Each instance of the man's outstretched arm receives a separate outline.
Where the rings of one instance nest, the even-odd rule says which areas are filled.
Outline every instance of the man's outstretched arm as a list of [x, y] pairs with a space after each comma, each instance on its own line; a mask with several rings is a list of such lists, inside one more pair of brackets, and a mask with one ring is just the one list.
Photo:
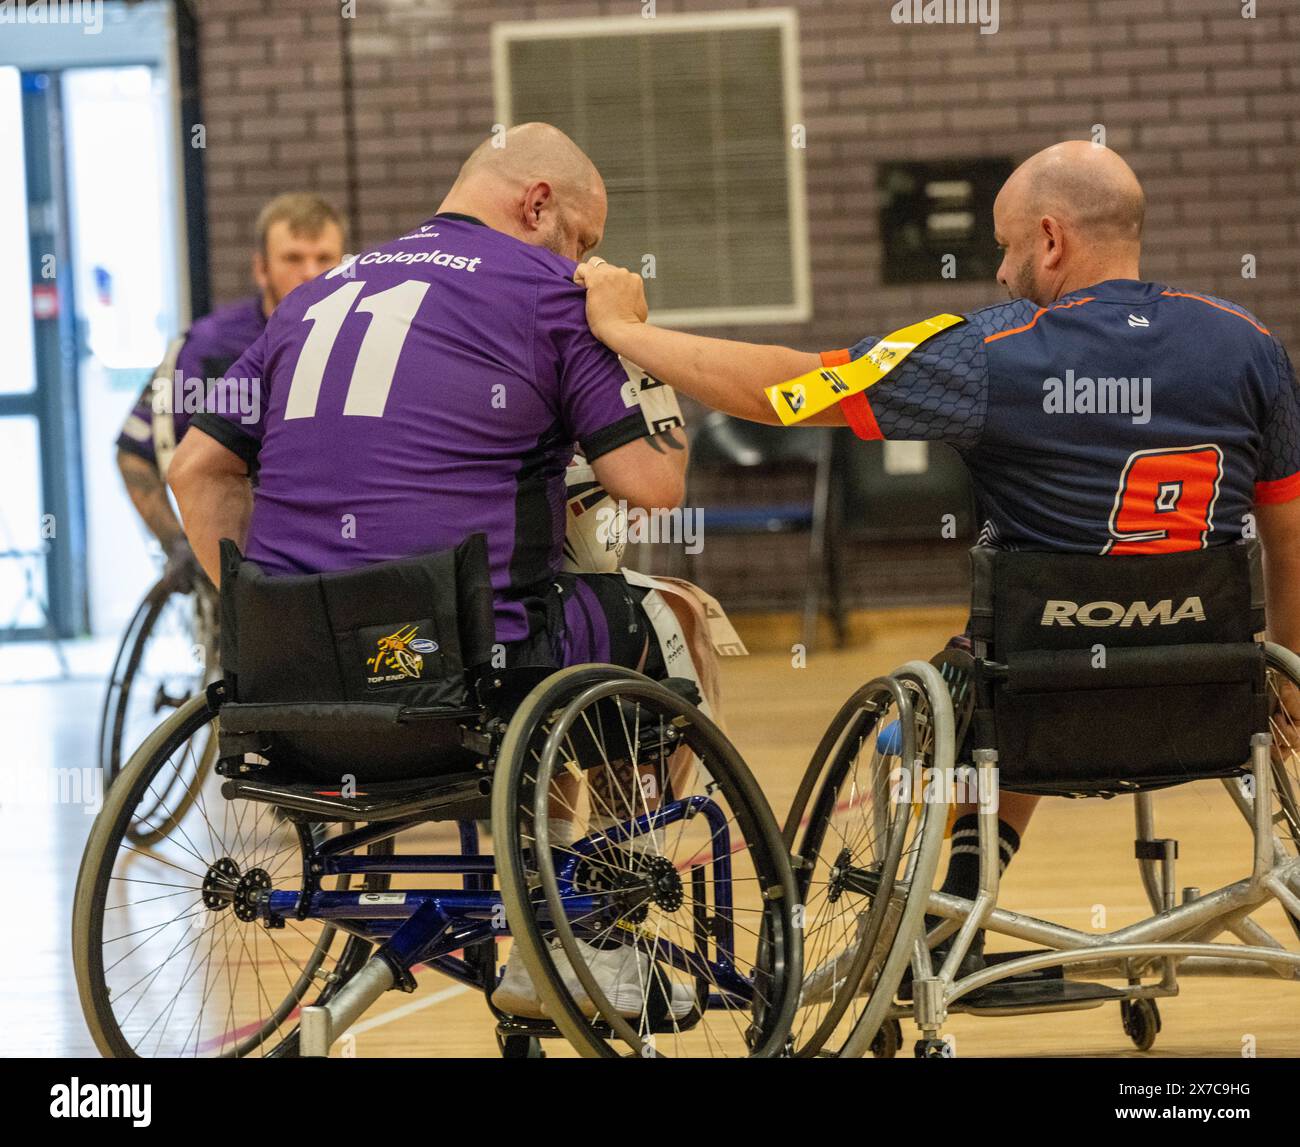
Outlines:
[[[593, 334], [611, 349], [638, 364], [651, 375], [708, 406], [747, 420], [776, 425], [780, 422], [763, 389], [816, 369], [822, 364], [819, 355], [780, 346], [756, 344], [704, 337], [656, 327], [647, 323], [643, 281], [639, 275], [606, 263], [580, 265], [574, 279], [587, 288], [587, 318]], [[835, 407], [805, 421], [804, 425], [844, 425], [844, 415]]]

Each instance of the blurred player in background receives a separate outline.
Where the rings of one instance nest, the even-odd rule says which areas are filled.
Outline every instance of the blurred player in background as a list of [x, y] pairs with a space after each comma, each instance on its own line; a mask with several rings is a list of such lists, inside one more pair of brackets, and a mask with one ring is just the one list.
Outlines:
[[186, 333], [174, 341], [126, 420], [117, 439], [117, 463], [135, 509], [167, 555], [167, 578], [178, 588], [188, 588], [197, 566], [166, 493], [165, 479], [171, 457], [195, 413], [200, 410], [207, 380], [221, 377], [265, 329], [267, 319], [282, 299], [297, 287], [339, 263], [344, 255], [345, 229], [339, 213], [321, 197], [307, 193], [287, 193], [268, 202], [257, 216], [252, 271], [258, 294], [218, 309], [196, 321]]
[[[984, 521], [980, 542], [1003, 548], [1105, 554], [1157, 554], [1235, 542], [1256, 526], [1263, 543], [1270, 639], [1300, 653], [1300, 394], [1285, 348], [1254, 316], [1230, 302], [1139, 278], [1145, 198], [1137, 177], [1116, 153], [1088, 142], [1071, 140], [1033, 155], [1010, 176], [994, 204], [995, 235], [1004, 257], [997, 277], [1014, 301], [894, 333], [878, 351], [875, 337], [823, 354], [704, 338], [648, 325], [641, 277], [599, 262], [581, 267], [592, 332], [614, 350], [635, 359], [663, 381], [717, 409], [755, 421], [777, 424], [779, 403], [797, 421], [811, 394], [845, 380], [823, 373], [868, 355], [890, 370], [852, 393], [820, 391], [834, 403], [805, 420], [814, 425], [848, 425], [861, 439], [941, 440], [957, 448], [969, 469]], [[942, 891], [973, 900], [978, 890], [977, 818], [969, 805], [953, 827], [951, 861]], [[1038, 797], [1003, 792], [999, 805], [1002, 867], [1014, 856]], [[980, 963], [982, 932], [971, 963]]]

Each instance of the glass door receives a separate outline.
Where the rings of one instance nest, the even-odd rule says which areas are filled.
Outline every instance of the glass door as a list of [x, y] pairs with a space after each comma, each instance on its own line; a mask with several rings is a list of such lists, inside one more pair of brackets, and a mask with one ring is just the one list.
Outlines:
[[42, 153], [29, 158], [26, 144], [48, 113], [47, 88], [13, 67], [0, 67], [0, 168], [7, 176], [0, 180], [0, 346], [5, 347], [5, 363], [0, 375], [0, 554], [0, 639], [70, 633], [82, 622], [73, 602], [75, 587], [60, 549], [60, 525], [75, 537], [75, 523], [59, 520], [66, 506], [50, 481], [59, 448], [45, 429], [48, 397], [38, 383], [38, 352], [44, 350], [53, 360], [50, 380], [57, 391], [67, 328], [63, 297], [57, 275], [59, 253], [53, 241], [59, 234], [55, 194], [58, 176]]

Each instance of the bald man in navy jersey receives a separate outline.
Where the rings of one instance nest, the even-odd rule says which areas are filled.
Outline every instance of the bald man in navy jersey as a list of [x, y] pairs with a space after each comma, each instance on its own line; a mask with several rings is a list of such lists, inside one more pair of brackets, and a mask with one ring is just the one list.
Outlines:
[[[1036, 153], [1013, 172], [994, 204], [995, 238], [1005, 254], [997, 276], [1013, 300], [970, 313], [920, 343], [885, 376], [807, 420], [811, 425], [848, 425], [861, 439], [938, 440], [955, 446], [968, 466], [983, 520], [980, 540], [997, 547], [1102, 554], [1158, 554], [1232, 543], [1254, 526], [1263, 542], [1271, 639], [1300, 653], [1300, 390], [1285, 348], [1261, 321], [1234, 302], [1142, 279], [1138, 270], [1146, 199], [1136, 175], [1117, 153], [1085, 141], [1068, 141]], [[671, 386], [721, 411], [760, 422], [781, 421], [764, 390], [814, 371], [850, 363], [874, 350], [876, 336], [822, 354], [693, 336], [648, 325], [641, 277], [605, 263], [586, 263], [577, 276], [588, 288], [588, 319], [597, 337]], [[978, 889], [977, 820], [969, 805], [953, 827], [953, 859], [942, 891], [971, 899]], [[1038, 797], [1002, 792], [999, 808], [1003, 866], [1013, 857]], [[1287, 709], [1300, 717], [1300, 698], [1288, 697]], [[794, 406], [802, 397], [790, 386], [785, 400]]]

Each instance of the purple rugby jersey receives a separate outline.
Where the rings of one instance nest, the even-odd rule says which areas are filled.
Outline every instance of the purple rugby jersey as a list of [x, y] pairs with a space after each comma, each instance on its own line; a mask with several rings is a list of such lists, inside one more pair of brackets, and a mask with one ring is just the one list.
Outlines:
[[[154, 419], [171, 416], [172, 422], [171, 441], [179, 443], [194, 415], [201, 410], [203, 389], [184, 386], [184, 379], [207, 380], [224, 376], [230, 367], [262, 333], [266, 326], [261, 297], [251, 297], [218, 309], [194, 322], [184, 337], [174, 364], [168, 372], [167, 387], [162, 393], [166, 409], [155, 409], [155, 373], [146, 385], [122, 427], [116, 443], [118, 448], [142, 457], [161, 469], [155, 448]], [[173, 372], [181, 372], [182, 386], [177, 390]]]
[[213, 402], [193, 423], [246, 460], [257, 476], [246, 556], [271, 574], [340, 570], [454, 546], [475, 530], [487, 534], [499, 641], [517, 641], [543, 629], [545, 597], [562, 561], [566, 468], [577, 443], [589, 461], [649, 433], [619, 358], [592, 337], [585, 319], [584, 290], [572, 282], [575, 262], [500, 233], [466, 216], [446, 214], [299, 287], [280, 304], [263, 334], [226, 375], [255, 390], [255, 415]]

